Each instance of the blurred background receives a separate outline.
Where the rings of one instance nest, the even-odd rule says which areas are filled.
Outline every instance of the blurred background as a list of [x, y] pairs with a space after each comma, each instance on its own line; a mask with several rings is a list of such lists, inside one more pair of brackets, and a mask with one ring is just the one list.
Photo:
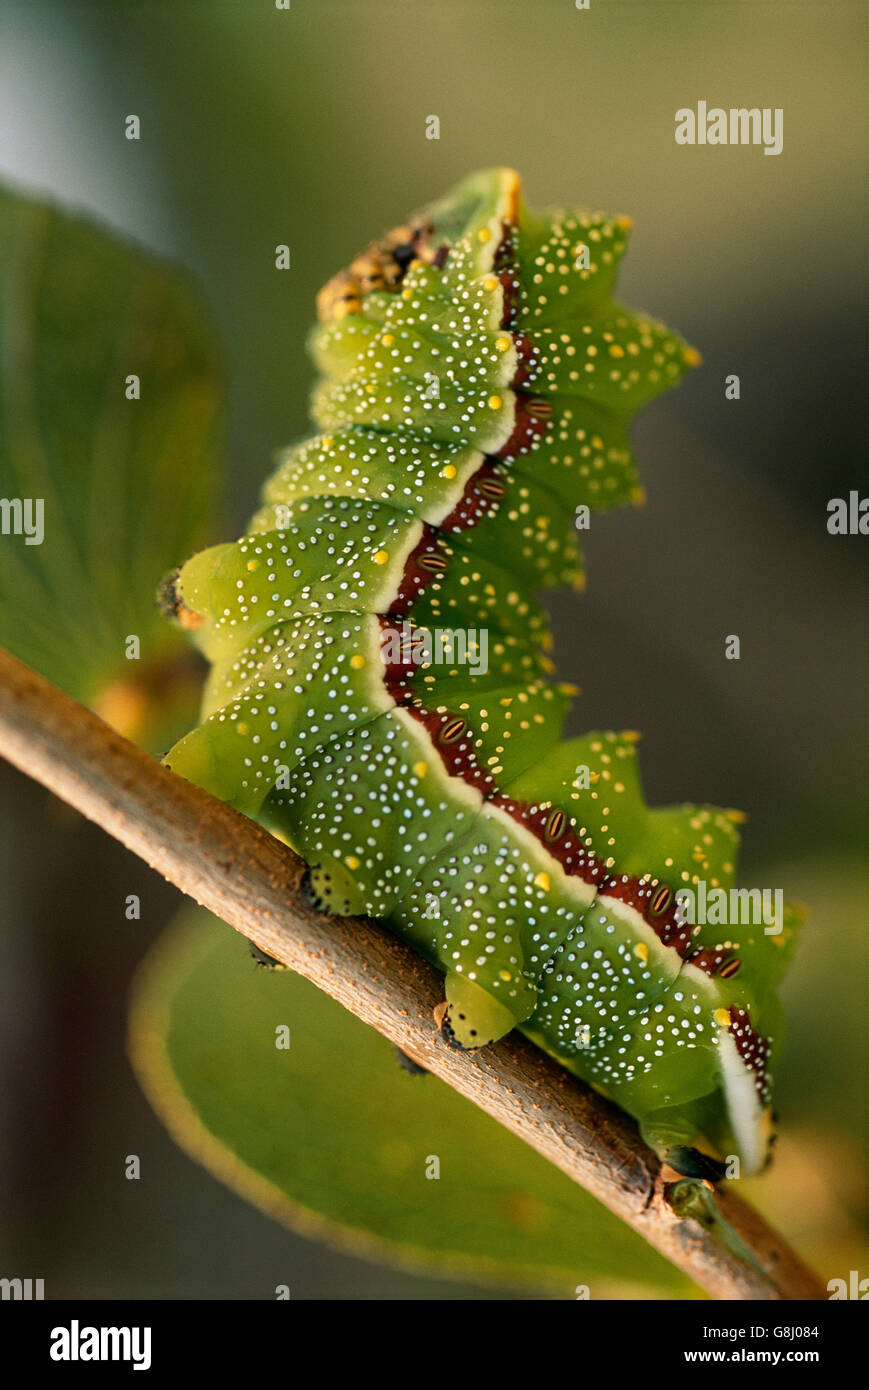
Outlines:
[[[780, 886], [811, 910], [803, 945], [785, 990], [790, 1042], [777, 1079], [782, 1131], [776, 1167], [755, 1185], [755, 1197], [829, 1279], [866, 1266], [866, 895], [867, 757], [866, 538], [827, 534], [827, 500], [869, 490], [862, 418], [866, 365], [865, 7], [855, 3], [593, 0], [587, 12], [566, 0], [441, 0], [436, 6], [303, 0], [280, 12], [270, 0], [81, 3], [5, 0], [0, 21], [0, 177], [92, 216], [192, 271], [219, 327], [231, 382], [223, 520], [213, 539], [238, 535], [278, 447], [305, 433], [311, 371], [303, 350], [317, 288], [370, 239], [476, 167], [507, 163], [522, 172], [529, 204], [576, 203], [632, 215], [635, 225], [620, 296], [666, 320], [703, 352], [704, 367], [641, 418], [634, 440], [649, 503], [644, 510], [594, 518], [588, 541], [588, 594], [552, 597], [559, 674], [583, 687], [570, 728], [640, 728], [646, 797], [652, 804], [690, 799], [746, 808], [742, 882]], [[0, 1274], [43, 1276], [51, 1297], [266, 1297], [282, 1281], [304, 1298], [484, 1297], [487, 1291], [372, 1264], [286, 1232], [210, 1177], [173, 1145], [141, 1095], [123, 1050], [127, 994], [134, 966], [180, 904], [180, 896], [93, 827], [4, 766], [0, 771], [0, 1071], [2, 1099]], [[784, 150], [775, 158], [754, 147], [677, 147], [673, 113], [702, 99], [710, 105], [784, 108]], [[147, 1154], [147, 1181], [125, 1183], [118, 1152]], [[276, 244], [291, 246], [292, 271], [274, 271]], [[124, 921], [123, 900], [141, 895], [142, 921]], [[741, 400], [725, 400], [725, 376], [740, 375]], [[140, 116], [141, 140], [123, 138], [127, 114]], [[741, 636], [741, 660], [724, 659], [727, 635]], [[440, 140], [424, 138], [428, 115], [440, 117]]]

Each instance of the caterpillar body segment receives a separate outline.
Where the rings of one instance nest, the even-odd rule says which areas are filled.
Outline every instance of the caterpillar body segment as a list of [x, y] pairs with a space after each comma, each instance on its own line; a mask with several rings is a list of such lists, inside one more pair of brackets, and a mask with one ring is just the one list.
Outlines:
[[311, 403], [317, 433], [283, 452], [246, 537], [191, 558], [173, 581], [177, 610], [212, 666], [200, 723], [166, 757], [170, 766], [260, 820], [306, 859], [308, 896], [323, 911], [376, 915], [446, 973], [442, 1034], [456, 1047], [484, 1047], [515, 1027], [637, 1117], [648, 1143], [682, 1165], [698, 1138], [756, 1172], [768, 1153], [770, 1069], [778, 1023], [775, 989], [794, 931], [789, 917], [778, 946], [759, 927], [740, 937], [685, 922], [675, 893], [701, 880], [728, 889], [734, 881], [738, 834], [732, 815], [707, 807], [646, 808], [638, 776], [635, 734], [603, 733], [560, 742], [572, 692], [551, 681], [550, 633], [536, 591], [585, 581], [574, 518], [577, 506], [603, 510], [640, 498], [628, 433], [635, 410], [676, 383], [699, 356], [660, 323], [613, 303], [612, 294], [630, 220], [580, 212], [527, 213], [516, 173], [497, 168], [476, 175], [362, 253], [321, 291], [310, 350], [321, 376]]

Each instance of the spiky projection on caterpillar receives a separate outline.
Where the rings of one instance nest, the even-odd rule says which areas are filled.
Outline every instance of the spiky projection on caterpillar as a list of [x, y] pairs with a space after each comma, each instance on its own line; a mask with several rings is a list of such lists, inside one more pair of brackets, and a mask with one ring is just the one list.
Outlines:
[[[377, 916], [447, 974], [441, 1029], [457, 1047], [480, 1048], [518, 1026], [541, 1047], [635, 1116], [648, 1143], [684, 1173], [704, 1171], [696, 1141], [740, 1158], [744, 1175], [764, 1166], [769, 1144], [770, 1065], [779, 1028], [775, 990], [793, 933], [790, 915], [778, 937], [740, 928], [737, 940], [683, 923], [674, 894], [685, 885], [732, 886], [738, 838], [734, 814], [696, 806], [648, 810], [642, 799], [633, 733], [601, 733], [559, 742], [571, 690], [548, 681], [550, 636], [534, 590], [583, 580], [573, 518], [577, 507], [610, 508], [639, 496], [627, 431], [636, 409], [677, 382], [698, 354], [657, 322], [619, 306], [610, 298], [631, 222], [599, 214], [526, 212], [515, 172], [498, 168], [474, 176], [360, 256], [321, 292], [311, 350], [321, 376], [312, 401], [317, 433], [285, 451], [246, 537], [195, 555], [179, 572], [173, 586], [174, 609], [212, 665], [200, 725], [168, 754], [169, 766], [262, 822], [306, 859], [311, 900], [324, 911]], [[419, 662], [413, 634], [441, 628], [488, 633], [488, 670], [455, 660]]]

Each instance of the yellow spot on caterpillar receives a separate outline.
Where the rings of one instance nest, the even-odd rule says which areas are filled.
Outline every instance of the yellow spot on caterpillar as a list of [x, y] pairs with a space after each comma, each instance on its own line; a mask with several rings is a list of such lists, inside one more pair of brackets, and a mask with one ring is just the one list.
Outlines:
[[634, 955], [645, 964], [648, 960], [649, 952], [648, 947], [645, 943], [639, 942], [634, 947]]
[[683, 350], [683, 359], [688, 366], [692, 367], [696, 367], [702, 364], [703, 359], [701, 353], [696, 349], [687, 345]]
[[611, 357], [616, 358], [620, 358], [624, 357], [624, 350], [619, 344], [611, 344], [608, 350]]
[[350, 664], [353, 669], [362, 669], [366, 664], [365, 659], [362, 655], [357, 653], [350, 658]]
[[325, 448], [330, 448], [333, 444], [333, 438], [329, 436], [322, 436], [321, 441], [321, 445]]
[[630, 496], [632, 503], [637, 507], [641, 507], [645, 505], [647, 498], [646, 490], [640, 485], [638, 485], [632, 489]]
[[536, 875], [533, 881], [534, 885], [540, 888], [544, 891], [549, 891], [551, 884], [550, 878], [548, 874], [544, 872], [541, 872]]
[[248, 571], [256, 571], [259, 567], [259, 560], [253, 559], [248, 561], [246, 567]]
[[484, 228], [480, 229], [477, 235], [480, 242], [485, 243], [491, 240], [491, 232], [488, 228]]
[[511, 971], [504, 969], [498, 972], [500, 977], [503, 981], [507, 982], [511, 981], [513, 977]]
[[571, 697], [578, 696], [581, 692], [579, 686], [571, 683], [562, 683], [560, 687], [562, 693], [567, 696]]
[[489, 276], [484, 281], [484, 287], [487, 292], [493, 292], [498, 288], [499, 282], [495, 277]]
[[382, 340], [383, 345], [388, 347], [394, 345], [394, 337], [391, 333], [387, 333], [383, 335]]
[[724, 1009], [716, 1009], [713, 1015], [716, 1023], [720, 1026], [730, 1028], [730, 1015], [728, 1011]]
[[382, 565], [387, 563], [389, 559], [388, 551], [380, 550], [372, 557], [375, 564]]
[[615, 224], [620, 230], [625, 231], [631, 230], [634, 225], [633, 219], [629, 216], [625, 215], [620, 215], [615, 220]]
[[502, 352], [508, 351], [511, 345], [511, 339], [504, 337], [499, 337], [496, 341], [495, 347]]
[[236, 732], [243, 736], [247, 734], [249, 730], [248, 724], [244, 722], [241, 722], [236, 725]]
[[502, 405], [502, 398], [496, 395], [494, 395], [489, 398], [489, 407], [493, 410], [499, 410]]
[[731, 808], [724, 811], [725, 818], [734, 824], [739, 825], [746, 823], [748, 819], [747, 814], [740, 810]]
[[556, 669], [556, 665], [552, 660], [545, 656], [541, 656], [541, 661], [540, 663], [543, 670], [548, 674], [553, 674]]
[[454, 479], [457, 475], [457, 470], [455, 466], [451, 464], [447, 464], [441, 471], [441, 477], [448, 479]]
[[360, 865], [359, 859], [351, 855], [346, 857], [345, 860], [347, 867], [354, 871], [358, 869]]
[[640, 741], [642, 737], [641, 732], [634, 730], [626, 730], [628, 731], [623, 731], [621, 736], [623, 740], [629, 743], [636, 743]]
[[419, 760], [413, 766], [413, 772], [420, 779], [426, 775], [428, 768], [426, 761]]

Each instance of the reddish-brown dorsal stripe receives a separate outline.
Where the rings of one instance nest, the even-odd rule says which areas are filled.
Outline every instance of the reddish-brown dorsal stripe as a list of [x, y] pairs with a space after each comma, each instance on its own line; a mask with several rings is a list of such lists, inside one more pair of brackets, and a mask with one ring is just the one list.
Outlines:
[[494, 255], [493, 268], [495, 272], [516, 266], [516, 240], [517, 222], [504, 218], [501, 224], [501, 234]]
[[732, 955], [731, 951], [723, 947], [699, 949], [688, 954], [686, 962], [711, 977], [718, 976], [725, 979], [731, 978], [738, 973], [741, 968], [741, 961]]
[[[580, 839], [572, 822], [560, 808], [525, 802], [497, 792], [488, 798], [493, 805], [498, 807], [533, 834], [566, 874], [596, 886], [606, 879], [606, 870], [595, 854]], [[553, 839], [550, 833], [555, 811], [564, 819], [559, 835]]]
[[512, 336], [517, 355], [517, 366], [510, 384], [516, 389], [526, 388], [537, 375], [539, 368], [538, 356], [530, 338], [522, 332], [514, 332]]
[[639, 913], [665, 946], [674, 948], [683, 959], [689, 955], [694, 928], [682, 920], [677, 901], [669, 886], [656, 879], [642, 879], [626, 874], [610, 875], [600, 892], [623, 902]]
[[408, 641], [408, 632], [385, 616], [379, 615], [381, 631], [381, 656], [385, 665], [384, 684], [389, 695], [399, 704], [405, 704], [416, 698], [411, 683], [418, 662], [413, 655], [418, 648], [424, 645], [422, 636], [415, 642], [412, 630]]
[[495, 789], [494, 779], [480, 768], [475, 757], [473, 735], [467, 728], [463, 719], [451, 712], [442, 712], [427, 710], [416, 702], [405, 706], [406, 711], [426, 729], [449, 775], [458, 777], [475, 788], [485, 797], [490, 795]]
[[439, 540], [437, 530], [423, 522], [423, 535], [405, 563], [397, 594], [388, 611], [390, 616], [407, 616], [413, 604], [426, 588], [447, 569], [447, 558], [443, 543]]
[[518, 274], [515, 270], [504, 270], [496, 273], [496, 277], [500, 284], [503, 292], [503, 307], [501, 319], [501, 328], [512, 329], [518, 320], [521, 307], [522, 290]]
[[[508, 439], [494, 456], [501, 459], [508, 460], [530, 451], [546, 433], [549, 426], [550, 412], [539, 413], [541, 406], [549, 405], [518, 391], [515, 397], [515, 415], [513, 428]], [[530, 413], [529, 408], [538, 412], [537, 414]]]
[[473, 528], [491, 511], [497, 508], [506, 491], [506, 483], [504, 475], [497, 463], [487, 458], [481, 466], [468, 481], [461, 497], [451, 512], [440, 523], [439, 530], [454, 534]]
[[752, 1028], [748, 1010], [734, 1006], [730, 1008], [730, 1033], [740, 1057], [753, 1074], [758, 1092], [762, 1100], [768, 1100], [769, 1080], [767, 1073], [767, 1067], [771, 1046], [771, 1039], [760, 1035]]

